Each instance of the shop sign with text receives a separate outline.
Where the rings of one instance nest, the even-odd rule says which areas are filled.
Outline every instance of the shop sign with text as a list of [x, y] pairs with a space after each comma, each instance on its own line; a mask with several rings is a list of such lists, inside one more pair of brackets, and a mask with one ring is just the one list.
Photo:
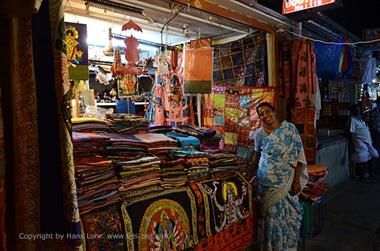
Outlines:
[[282, 14], [287, 14], [291, 13], [308, 9], [310, 9], [326, 5], [335, 3], [337, 1], [335, 0], [283, 0]]

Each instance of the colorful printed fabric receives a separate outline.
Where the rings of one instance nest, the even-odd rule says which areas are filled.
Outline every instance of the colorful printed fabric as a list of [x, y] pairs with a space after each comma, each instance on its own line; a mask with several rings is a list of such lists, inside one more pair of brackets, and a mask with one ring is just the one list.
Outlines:
[[292, 49], [293, 71], [295, 74], [295, 108], [299, 109], [307, 107], [314, 106], [314, 101], [313, 94], [315, 94], [318, 82], [317, 81], [317, 75], [316, 58], [313, 41], [307, 40], [294, 40], [292, 45]]
[[211, 127], [213, 125], [213, 121], [214, 101], [214, 94], [212, 93], [210, 94], [205, 94], [204, 97], [204, 104], [202, 105], [203, 109], [202, 108], [203, 115], [202, 113], [203, 121], [203, 126], [207, 127]]
[[315, 157], [317, 137], [316, 132], [314, 125], [314, 121], [315, 111], [313, 107], [309, 108], [301, 109], [295, 109], [293, 112], [293, 122], [296, 126], [298, 130], [302, 140], [306, 157], [308, 163], [315, 163]]
[[270, 250], [287, 250], [297, 245], [302, 217], [302, 209], [297, 196], [291, 196], [288, 192], [290, 191], [294, 175], [294, 168], [300, 161], [303, 165], [301, 177], [301, 188], [305, 185], [307, 181], [306, 159], [303, 150], [302, 142], [295, 126], [287, 121], [283, 121], [280, 126], [269, 135], [267, 135], [262, 128], [258, 129], [255, 133], [254, 137], [255, 145], [255, 150], [261, 152], [261, 156], [257, 173], [259, 184], [259, 191], [262, 201], [260, 210], [264, 214], [265, 230], [265, 246]]
[[160, 250], [171, 250], [175, 248], [179, 250], [189, 249], [198, 243], [197, 226], [196, 202], [193, 194], [189, 188], [180, 188], [149, 195], [143, 196], [131, 202], [126, 203], [122, 205], [122, 212], [126, 236], [127, 250], [137, 250], [146, 251], [155, 249]]
[[158, 73], [153, 90], [153, 106], [150, 108], [155, 108], [151, 111], [154, 113], [154, 125], [165, 125], [176, 126], [182, 124], [187, 124], [189, 115], [187, 110], [188, 106], [187, 107], [188, 100], [184, 94], [183, 84], [182, 67], [182, 57], [183, 53], [181, 51], [178, 55], [178, 66], [175, 70], [168, 73]]
[[201, 39], [190, 42], [190, 48], [185, 50], [185, 58], [184, 81], [184, 89], [185, 93], [211, 93], [212, 69], [212, 56], [211, 39]]
[[293, 80], [292, 75], [291, 52], [291, 43], [288, 39], [284, 41], [279, 43], [278, 46], [279, 55], [278, 60], [278, 86], [277, 84], [278, 95], [283, 102], [279, 107], [280, 108], [277, 112], [278, 117], [282, 117], [290, 120], [291, 112], [291, 105], [293, 104], [294, 90], [292, 86]]
[[213, 105], [213, 124], [211, 127], [224, 137], [224, 149], [232, 151], [237, 153], [239, 157], [247, 158], [248, 152], [248, 147], [252, 144], [249, 135], [253, 133], [256, 129], [260, 127], [260, 121], [255, 109], [258, 104], [265, 101], [274, 104], [274, 88], [264, 87], [247, 87], [243, 88], [235, 87], [225, 87], [213, 86], [213, 93], [214, 100]]
[[86, 246], [86, 250], [126, 250], [122, 247], [124, 247], [125, 234], [124, 229], [122, 223], [122, 219], [120, 211], [120, 203], [116, 203], [118, 204], [109, 205], [85, 214], [81, 216], [82, 229], [85, 234], [81, 237], [85, 240]]
[[226, 44], [220, 45], [214, 47], [213, 62], [213, 85], [234, 86], [263, 86], [267, 84], [266, 73], [266, 39], [264, 33], [258, 33], [256, 34], [251, 34], [241, 39]]
[[199, 208], [198, 217], [203, 220], [198, 221], [198, 229], [202, 238], [194, 250], [232, 250], [235, 248], [241, 248], [250, 246], [254, 240], [255, 232], [255, 224], [253, 212], [252, 195], [252, 186], [240, 175], [234, 174], [226, 177], [222, 181], [218, 179], [203, 181], [189, 185], [195, 193]]

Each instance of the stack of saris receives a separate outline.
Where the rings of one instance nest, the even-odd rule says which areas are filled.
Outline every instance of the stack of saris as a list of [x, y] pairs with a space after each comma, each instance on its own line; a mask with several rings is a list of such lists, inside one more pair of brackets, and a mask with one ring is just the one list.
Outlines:
[[120, 185], [118, 179], [115, 175], [113, 165], [112, 167], [112, 162], [103, 157], [94, 158], [82, 157], [75, 160], [75, 172], [78, 196], [78, 203], [81, 215], [92, 210], [118, 201], [119, 197], [117, 192]]
[[81, 133], [73, 132], [74, 158], [75, 173], [78, 196], [78, 203], [81, 214], [85, 213], [108, 204], [117, 202], [119, 198], [117, 191], [120, 185], [113, 169], [112, 162], [105, 157], [105, 148], [109, 141], [108, 137], [91, 133]]
[[107, 122], [104, 121], [96, 118], [72, 118], [72, 131], [75, 132], [91, 132], [95, 133], [100, 132], [107, 132], [110, 130], [108, 126]]
[[129, 201], [146, 194], [161, 190], [160, 171], [160, 164], [161, 162], [159, 158], [155, 156], [147, 156], [133, 160], [118, 162], [114, 164], [116, 172], [121, 181], [121, 186], [119, 191], [120, 196]]
[[148, 148], [148, 144], [143, 142], [137, 138], [133, 135], [124, 134], [118, 133], [105, 133], [101, 135], [109, 137], [110, 141], [106, 148], [106, 152], [109, 159], [113, 160], [114, 162], [132, 160], [146, 156]]
[[176, 131], [171, 131], [173, 132], [169, 132], [165, 133], [165, 135], [175, 140], [179, 143], [181, 147], [188, 147], [190, 146], [195, 148], [199, 146], [200, 145], [200, 141], [197, 137], [184, 134]]
[[168, 155], [170, 151], [178, 148], [178, 143], [177, 141], [170, 138], [163, 134], [149, 133], [145, 133], [143, 134], [139, 134], [133, 135], [137, 138], [148, 145], [148, 153], [158, 156], [161, 155]]
[[109, 126], [112, 130], [116, 132], [128, 134], [132, 134], [144, 132], [148, 132], [149, 128], [149, 121], [140, 116], [133, 115], [129, 114], [118, 113], [116, 114], [106, 114], [106, 121], [108, 122]]
[[171, 151], [170, 156], [174, 159], [180, 158], [184, 158], [185, 160], [185, 171], [187, 175], [187, 179], [189, 180], [204, 179], [208, 177], [209, 175], [209, 160], [207, 154], [208, 153], [201, 152], [193, 148], [189, 147], [185, 148], [183, 148], [176, 150]]
[[165, 133], [170, 132], [172, 131], [172, 127], [171, 126], [161, 125], [151, 125], [149, 129], [149, 132], [152, 133]]
[[187, 178], [186, 173], [184, 168], [185, 164], [185, 159], [181, 158], [177, 159], [161, 159], [161, 173], [160, 171], [161, 179], [161, 186], [164, 188], [168, 188], [182, 186], [186, 184]]
[[308, 169], [309, 178], [308, 182], [303, 190], [301, 194], [301, 197], [312, 200], [313, 201], [317, 201], [323, 194], [326, 190], [327, 189], [327, 185], [326, 181], [328, 170], [327, 166], [322, 164], [310, 164], [312, 165], [308, 165], [307, 171]]
[[217, 134], [215, 130], [209, 128], [199, 127], [193, 127], [184, 125], [180, 125], [172, 130], [183, 135], [193, 136], [200, 140], [200, 149], [205, 152], [213, 153], [221, 151], [220, 146], [220, 141], [222, 138], [221, 136]]
[[211, 172], [213, 177], [218, 178], [222, 176], [227, 176], [234, 173], [234, 172], [238, 170], [236, 155], [229, 153], [214, 153], [208, 155], [209, 160], [210, 172]]
[[109, 137], [108, 137], [104, 135], [92, 133], [86, 133], [72, 132], [74, 151], [74, 156], [75, 158], [82, 157], [104, 157], [105, 155], [105, 149], [109, 142]]

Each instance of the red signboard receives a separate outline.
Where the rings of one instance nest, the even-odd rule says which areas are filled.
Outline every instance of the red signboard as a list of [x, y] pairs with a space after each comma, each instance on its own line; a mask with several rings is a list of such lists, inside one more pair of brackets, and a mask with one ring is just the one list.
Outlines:
[[283, 0], [282, 14], [287, 14], [295, 12], [304, 10], [318, 7], [334, 3], [336, 3], [336, 0]]

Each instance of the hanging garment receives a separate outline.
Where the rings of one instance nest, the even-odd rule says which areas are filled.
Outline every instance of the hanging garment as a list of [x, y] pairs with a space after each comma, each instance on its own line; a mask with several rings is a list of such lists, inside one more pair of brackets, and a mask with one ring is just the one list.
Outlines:
[[185, 57], [184, 80], [184, 93], [211, 93], [212, 69], [212, 56], [211, 39], [202, 39], [200, 40], [195, 40], [190, 44], [190, 48], [185, 50]]

